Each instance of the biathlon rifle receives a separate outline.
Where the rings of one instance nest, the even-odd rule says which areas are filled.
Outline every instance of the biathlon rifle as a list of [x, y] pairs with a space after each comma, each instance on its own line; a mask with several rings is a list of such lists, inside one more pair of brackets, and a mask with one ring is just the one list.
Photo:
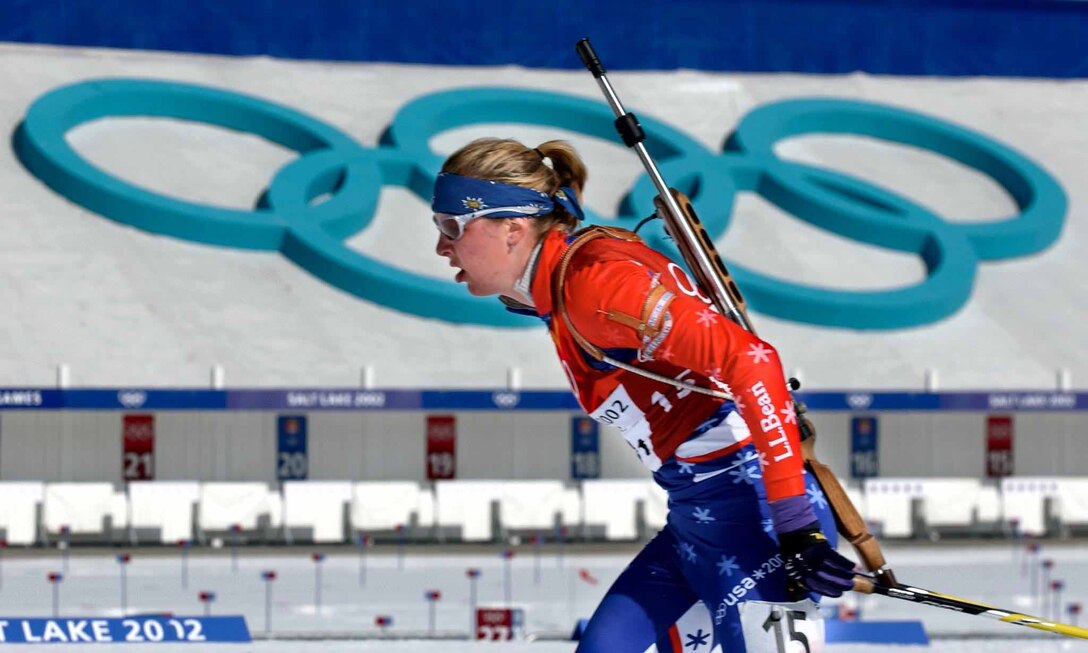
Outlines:
[[[578, 55], [597, 83], [616, 117], [615, 126], [625, 145], [636, 152], [658, 193], [654, 200], [658, 215], [664, 220], [666, 230], [675, 242], [697, 283], [708, 295], [719, 312], [753, 334], [755, 330], [748, 316], [744, 299], [687, 197], [679, 191], [668, 187], [644, 144], [645, 135], [635, 115], [626, 111], [608, 80], [605, 70], [587, 38], [582, 38], [575, 46]], [[1053, 622], [918, 588], [900, 584], [885, 559], [880, 546], [832, 470], [817, 459], [814, 450], [816, 430], [806, 416], [803, 402], [795, 401], [806, 467], [818, 482], [834, 514], [838, 531], [854, 548], [868, 572], [855, 577], [854, 591], [869, 594], [873, 593], [970, 614], [986, 616], [1010, 623], [1081, 638], [1088, 639], [1088, 629]], [[796, 379], [789, 379], [790, 389], [797, 390], [801, 386]]]

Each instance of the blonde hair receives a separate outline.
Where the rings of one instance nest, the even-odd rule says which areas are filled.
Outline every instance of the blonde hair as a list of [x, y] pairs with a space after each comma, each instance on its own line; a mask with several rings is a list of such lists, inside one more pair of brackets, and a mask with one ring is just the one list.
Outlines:
[[[442, 172], [525, 187], [544, 192], [551, 196], [562, 186], [572, 188], [579, 203], [589, 173], [574, 148], [567, 142], [559, 140], [547, 141], [532, 149], [513, 139], [481, 138], [471, 142], [455, 152], [443, 163]], [[568, 233], [578, 227], [578, 219], [556, 203], [554, 212], [533, 221], [537, 233], [544, 233], [557, 226]], [[550, 167], [543, 161], [550, 158]]]

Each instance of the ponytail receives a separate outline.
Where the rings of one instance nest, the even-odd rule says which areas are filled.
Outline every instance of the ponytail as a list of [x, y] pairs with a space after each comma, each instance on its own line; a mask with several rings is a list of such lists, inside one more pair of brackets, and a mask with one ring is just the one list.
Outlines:
[[[550, 161], [554, 179], [554, 188], [549, 192], [552, 194], [561, 187], [567, 187], [574, 191], [577, 202], [581, 203], [583, 189], [588, 177], [588, 170], [570, 143], [558, 139], [539, 144], [535, 149], [543, 158], [542, 162], [546, 165]], [[554, 213], [540, 220], [538, 231], [545, 232], [558, 225], [565, 231], [570, 232], [578, 228], [579, 219], [557, 204]]]

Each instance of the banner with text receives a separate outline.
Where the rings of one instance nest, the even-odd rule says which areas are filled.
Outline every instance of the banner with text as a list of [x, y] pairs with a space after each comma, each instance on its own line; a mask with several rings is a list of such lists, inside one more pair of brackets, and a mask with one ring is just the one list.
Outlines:
[[879, 476], [878, 420], [875, 416], [851, 417], [851, 476], [856, 479], [863, 479]]
[[[171, 389], [53, 389], [0, 387], [0, 411], [106, 410], [119, 411], [195, 410], [206, 411], [290, 411], [345, 410], [500, 411], [519, 410], [576, 412], [582, 409], [569, 390], [542, 391], [442, 390], [412, 389], [397, 390], [327, 389], [268, 390], [260, 389], [213, 390]], [[798, 392], [797, 397], [812, 411], [882, 412], [887, 411], [946, 411], [957, 412], [1024, 411], [1043, 412], [1088, 411], [1088, 392], [1022, 391], [990, 392], [879, 392], [871, 391], [829, 392]]]
[[988, 477], [1000, 477], [1011, 476], [1014, 472], [1013, 442], [1014, 430], [1012, 416], [989, 415], [986, 421], [986, 473]]
[[599, 430], [598, 423], [591, 418], [582, 416], [571, 418], [571, 478], [575, 480], [600, 478], [601, 471], [600, 467]]
[[307, 417], [303, 415], [280, 415], [277, 420], [277, 479], [282, 480], [305, 480], [308, 476]]
[[0, 643], [41, 644], [125, 643], [153, 644], [172, 642], [251, 642], [251, 637], [246, 622], [242, 616], [214, 616], [194, 617], [153, 616], [149, 617], [114, 618], [26, 618], [0, 617]]
[[154, 444], [155, 437], [154, 416], [150, 414], [124, 414], [122, 424], [122, 438], [123, 442], [122, 465], [122, 472], [124, 481], [143, 480], [154, 480], [155, 473]]
[[426, 422], [426, 464], [427, 478], [431, 480], [452, 479], [456, 477], [456, 424], [454, 415], [429, 415]]

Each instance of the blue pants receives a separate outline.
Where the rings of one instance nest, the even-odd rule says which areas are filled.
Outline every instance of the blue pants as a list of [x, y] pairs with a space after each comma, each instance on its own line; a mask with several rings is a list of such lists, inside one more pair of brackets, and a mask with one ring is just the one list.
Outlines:
[[[698, 600], [702, 600], [712, 614], [713, 638], [680, 643], [685, 653], [712, 650], [714, 643], [721, 644], [724, 653], [745, 653], [738, 604], [748, 600], [787, 602], [782, 562], [766, 503], [766, 496], [760, 473], [759, 456], [751, 443], [735, 452], [707, 462], [681, 463], [671, 458], [654, 475], [655, 481], [669, 492], [668, 524], [641, 551], [611, 587], [593, 615], [577, 649], [577, 653], [642, 653], [655, 642], [661, 652], [675, 650], [668, 629]], [[836, 540], [834, 521], [826, 501], [816, 482], [806, 474], [806, 486], [810, 501], [832, 543]]]

